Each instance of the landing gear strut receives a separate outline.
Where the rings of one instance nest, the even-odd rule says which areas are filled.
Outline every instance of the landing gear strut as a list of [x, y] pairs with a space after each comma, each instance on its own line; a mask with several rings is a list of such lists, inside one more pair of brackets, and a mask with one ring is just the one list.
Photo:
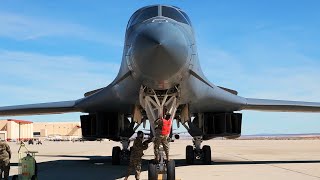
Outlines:
[[[124, 125], [125, 125], [124, 116], [121, 116], [122, 121], [119, 122], [122, 122], [122, 132], [120, 136], [120, 140], [122, 147], [122, 149], [118, 146], [113, 147], [112, 152], [112, 165], [120, 165], [121, 161], [129, 162], [131, 153], [131, 148], [129, 148], [130, 143], [129, 136], [130, 138], [133, 134], [139, 127], [142, 124], [141, 119], [138, 123], [137, 121], [138, 124], [134, 127], [135, 122], [133, 120], [131, 123], [129, 127], [125, 128]], [[138, 113], [137, 111], [136, 114]]]
[[150, 160], [148, 167], [148, 179], [151, 180], [157, 180], [158, 178], [158, 174], [165, 174], [163, 175], [167, 177], [166, 179], [169, 180], [175, 180], [175, 162], [174, 160], [166, 161], [164, 159], [164, 151], [162, 146], [161, 145], [159, 153], [160, 157], [160, 160], [161, 161], [157, 162], [154, 160]]
[[[140, 90], [139, 100], [141, 105], [144, 109], [150, 123], [152, 133], [155, 133], [155, 122], [158, 118], [163, 117], [164, 112], [167, 111], [171, 114], [173, 120], [175, 118], [175, 114], [179, 105], [180, 90], [177, 86], [173, 88], [166, 90], [156, 90], [143, 86], [142, 86]], [[159, 156], [160, 158], [159, 163], [152, 159], [149, 163], [148, 168], [148, 180], [154, 180], [158, 179], [158, 174], [160, 173], [166, 175], [168, 180], [175, 180], [175, 160], [165, 161], [164, 158], [164, 151], [162, 146], [160, 146], [159, 151]]]
[[193, 142], [194, 146], [190, 146], [190, 145], [186, 147], [186, 163], [189, 164], [194, 164], [194, 161], [197, 160], [202, 160], [203, 164], [211, 164], [211, 150], [210, 146], [206, 145], [203, 146], [201, 150], [202, 137], [201, 136], [197, 136], [193, 138]]
[[123, 148], [122, 149], [118, 146], [113, 147], [112, 152], [112, 165], [119, 165], [121, 161], [121, 160], [126, 161], [128, 161], [130, 157], [130, 153], [131, 151], [129, 149], [129, 142], [130, 144], [129, 138], [125, 137], [121, 137], [121, 143]]

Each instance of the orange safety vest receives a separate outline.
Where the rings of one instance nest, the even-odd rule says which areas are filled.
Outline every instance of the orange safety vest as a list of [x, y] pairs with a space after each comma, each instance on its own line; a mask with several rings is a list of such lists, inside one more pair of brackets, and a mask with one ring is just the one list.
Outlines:
[[172, 123], [172, 119], [167, 120], [163, 118], [161, 119], [163, 124], [161, 134], [162, 135], [166, 136], [170, 134]]

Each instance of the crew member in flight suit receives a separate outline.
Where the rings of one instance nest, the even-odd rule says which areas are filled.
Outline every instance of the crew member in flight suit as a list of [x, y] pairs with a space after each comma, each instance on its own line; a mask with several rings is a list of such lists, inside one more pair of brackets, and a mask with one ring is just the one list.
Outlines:
[[140, 179], [141, 168], [142, 160], [142, 156], [145, 154], [142, 152], [148, 148], [148, 143], [152, 142], [150, 141], [152, 140], [147, 140], [143, 142], [144, 138], [144, 134], [142, 131], [138, 131], [137, 133], [137, 137], [134, 141], [131, 152], [129, 165], [128, 169], [127, 174], [124, 180], [127, 180], [133, 170], [135, 170], [135, 177], [137, 180]]
[[170, 161], [169, 154], [169, 140], [170, 140], [169, 136], [171, 131], [172, 123], [171, 115], [170, 113], [166, 113], [165, 116], [165, 118], [160, 118], [155, 121], [155, 133], [154, 148], [155, 160], [158, 161], [159, 161], [160, 157], [159, 156], [159, 147], [161, 143], [165, 152], [167, 161]]

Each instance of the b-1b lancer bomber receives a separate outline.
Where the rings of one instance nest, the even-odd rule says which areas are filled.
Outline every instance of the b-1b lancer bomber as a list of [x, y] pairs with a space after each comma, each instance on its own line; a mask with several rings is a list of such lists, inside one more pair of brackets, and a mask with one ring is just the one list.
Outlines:
[[140, 125], [146, 126], [146, 120], [150, 123], [151, 135], [155, 130], [154, 123], [157, 118], [163, 115], [164, 109], [168, 110], [179, 126], [184, 126], [193, 138], [193, 146], [186, 146], [186, 160], [187, 164], [193, 164], [195, 159], [200, 159], [206, 164], [211, 163], [211, 146], [200, 146], [203, 141], [218, 137], [235, 138], [241, 136], [242, 114], [237, 111], [246, 110], [279, 111], [284, 112], [320, 112], [320, 103], [276, 100], [246, 98], [239, 96], [237, 91], [215, 85], [206, 78], [200, 67], [193, 28], [189, 17], [182, 9], [173, 6], [153, 5], [138, 9], [131, 17], [126, 28], [123, 56], [119, 72], [113, 82], [105, 87], [85, 93], [83, 98], [72, 101], [66, 101], [14, 106], [0, 107], [0, 116], [33, 115], [75, 112], [88, 113], [80, 117], [83, 137], [89, 139], [105, 138], [122, 143], [122, 148], [114, 146], [112, 164], [119, 164], [121, 159], [129, 154], [129, 139]]

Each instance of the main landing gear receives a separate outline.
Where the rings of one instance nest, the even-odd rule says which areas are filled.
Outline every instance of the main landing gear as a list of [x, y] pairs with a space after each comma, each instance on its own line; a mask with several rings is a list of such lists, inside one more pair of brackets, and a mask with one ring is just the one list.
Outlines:
[[122, 149], [118, 146], [113, 147], [112, 152], [112, 165], [120, 165], [120, 162], [123, 161], [129, 161], [130, 157], [131, 150], [129, 150], [129, 142], [130, 144], [129, 138], [123, 138], [125, 137], [121, 138], [121, 143], [123, 148]]
[[186, 163], [192, 165], [190, 164], [194, 164], [194, 161], [197, 160], [202, 160], [203, 164], [207, 164], [207, 165], [211, 164], [211, 150], [210, 146], [206, 145], [203, 146], [201, 150], [202, 137], [201, 136], [197, 136], [193, 138], [193, 142], [194, 146], [193, 146], [190, 145], [186, 147]]
[[151, 160], [149, 161], [148, 170], [148, 180], [157, 180], [158, 178], [158, 174], [162, 174], [167, 177], [165, 178], [168, 180], [175, 180], [175, 162], [174, 160], [166, 161], [164, 159], [164, 152], [162, 147], [160, 147], [160, 152], [159, 150], [160, 157], [160, 161], [158, 162], [154, 161], [156, 160]]
[[[125, 128], [123, 126], [122, 135], [120, 135], [120, 140], [122, 147], [122, 149], [118, 146], [113, 147], [112, 152], [112, 165], [120, 165], [120, 164], [122, 161], [127, 162], [130, 160], [131, 150], [132, 147], [129, 148], [130, 142], [129, 138], [130, 138], [139, 127], [142, 123], [141, 121], [136, 123], [138, 123], [134, 128], [135, 121], [132, 121], [129, 127]], [[124, 122], [121, 124], [123, 125], [126, 123]], [[123, 117], [122, 118], [123, 120]]]

